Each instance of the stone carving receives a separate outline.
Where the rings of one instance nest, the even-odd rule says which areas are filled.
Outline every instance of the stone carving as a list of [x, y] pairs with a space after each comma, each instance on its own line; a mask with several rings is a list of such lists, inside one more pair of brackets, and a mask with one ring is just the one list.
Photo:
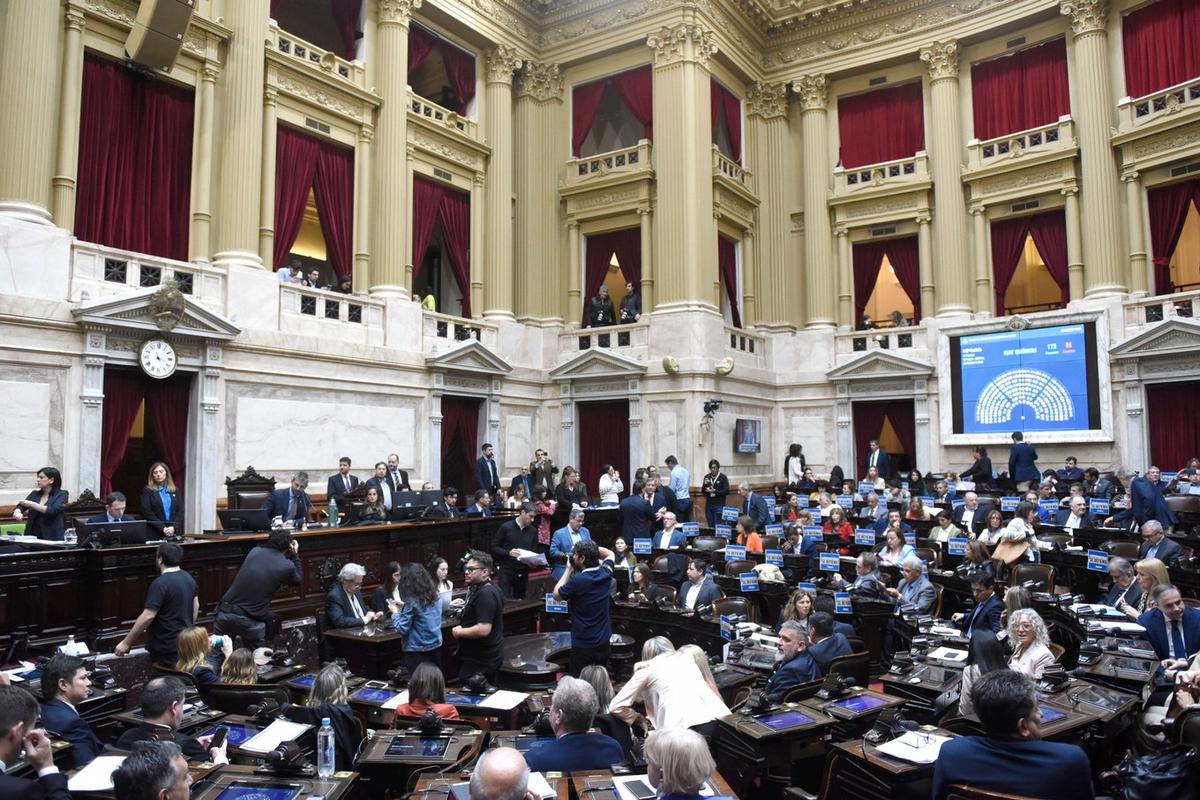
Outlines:
[[561, 25], [552, 24], [545, 29], [540, 38], [540, 45], [547, 46], [571, 40], [595, 32], [623, 25], [674, 4], [676, 0], [643, 0], [642, 2], [622, 3], [602, 9], [582, 19]]
[[281, 70], [278, 75], [278, 82], [279, 88], [318, 106], [338, 113], [357, 120], [361, 118], [362, 108], [348, 102], [342, 97], [312, 82], [297, 77]]
[[713, 32], [698, 24], [683, 24], [674, 26], [665, 26], [647, 37], [646, 43], [654, 52], [654, 66], [664, 66], [684, 61], [692, 61], [707, 67], [708, 59], [718, 51]]
[[1070, 17], [1073, 34], [1077, 36], [1089, 32], [1103, 32], [1106, 26], [1107, 14], [1107, 0], [1060, 0], [1060, 13]]
[[1030, 321], [1026, 318], [1018, 314], [1010, 317], [1007, 321], [1006, 326], [1009, 330], [1016, 331], [1022, 331], [1026, 329], [1030, 326]]
[[958, 45], [955, 40], [935, 42], [931, 45], [920, 50], [920, 60], [926, 64], [931, 80], [935, 81], [945, 79], [957, 79], [959, 73], [958, 50]]
[[601, 206], [605, 206], [638, 199], [638, 192], [635, 187], [624, 191], [613, 191], [590, 195], [573, 201], [572, 205], [579, 209], [586, 209]]
[[65, 17], [65, 24], [68, 29], [83, 31], [86, 26], [86, 17], [76, 9], [72, 8], [68, 8]]
[[1141, 159], [1193, 145], [1200, 136], [1200, 125], [1190, 125], [1171, 132], [1146, 137], [1123, 145], [1121, 149], [1128, 149], [1134, 160]]
[[974, 187], [979, 195], [993, 194], [1034, 184], [1046, 182], [1060, 182], [1062, 174], [1062, 168], [1057, 164], [1051, 164], [1040, 168], [1023, 170], [1011, 173], [1007, 173], [979, 181]]
[[148, 308], [158, 328], [163, 331], [169, 331], [175, 328], [183, 318], [186, 308], [186, 300], [177, 283], [174, 279], [168, 279], [149, 299]]
[[506, 45], [498, 45], [487, 51], [485, 59], [485, 66], [488, 83], [502, 83], [511, 84], [514, 72], [522, 67], [525, 62], [515, 49]]
[[828, 82], [826, 76], [822, 74], [815, 75], [804, 75], [795, 80], [792, 84], [793, 89], [800, 96], [801, 107], [804, 111], [817, 110], [824, 110], [827, 105]]
[[845, 214], [847, 218], [852, 219], [883, 214], [911, 209], [917, 207], [918, 192], [909, 192], [903, 194], [886, 198], [873, 202], [852, 204], [846, 207]]
[[518, 94], [529, 96], [540, 102], [563, 99], [564, 85], [561, 66], [557, 64], [527, 61], [519, 77]]
[[786, 117], [788, 109], [787, 85], [783, 83], [774, 84], [761, 82], [757, 82], [751, 88], [746, 99], [748, 116], [756, 116], [766, 119], [772, 119]]
[[136, 9], [129, 4], [118, 0], [88, 0], [85, 4], [88, 10], [98, 15], [123, 24], [128, 27], [132, 27], [135, 17]]
[[415, 145], [427, 151], [438, 155], [473, 170], [478, 168], [476, 159], [466, 152], [433, 140], [416, 132], [410, 132], [411, 139]]
[[380, 24], [399, 24], [407, 26], [414, 12], [422, 6], [423, 0], [378, 0], [378, 20]]

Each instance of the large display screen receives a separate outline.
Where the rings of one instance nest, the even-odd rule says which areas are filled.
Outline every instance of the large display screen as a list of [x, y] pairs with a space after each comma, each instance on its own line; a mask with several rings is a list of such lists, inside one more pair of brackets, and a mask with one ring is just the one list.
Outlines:
[[1094, 430], [1100, 428], [1097, 349], [1094, 322], [952, 337], [950, 343], [953, 401], [953, 431], [957, 434], [974, 434]]

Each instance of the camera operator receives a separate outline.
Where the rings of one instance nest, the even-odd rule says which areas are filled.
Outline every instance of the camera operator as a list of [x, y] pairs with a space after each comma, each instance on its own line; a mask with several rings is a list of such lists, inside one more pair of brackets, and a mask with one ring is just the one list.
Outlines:
[[215, 620], [216, 633], [240, 637], [244, 647], [255, 649], [278, 634], [278, 617], [270, 611], [271, 599], [282, 585], [299, 585], [302, 580], [301, 566], [298, 558], [298, 544], [287, 530], [273, 530], [267, 542], [252, 549], [244, 561], [232, 584], [221, 600]]
[[487, 682], [494, 685], [502, 659], [504, 598], [499, 588], [491, 583], [492, 559], [489, 554], [479, 551], [470, 551], [467, 555], [464, 570], [466, 583], [469, 589], [465, 605], [461, 613], [460, 622], [451, 632], [454, 638], [459, 641], [460, 680], [466, 681], [476, 675], [482, 675]]

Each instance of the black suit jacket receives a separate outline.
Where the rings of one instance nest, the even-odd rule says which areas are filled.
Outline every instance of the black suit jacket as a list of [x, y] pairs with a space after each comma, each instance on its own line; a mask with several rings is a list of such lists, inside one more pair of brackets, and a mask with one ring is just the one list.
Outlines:
[[626, 543], [632, 548], [634, 538], [649, 538], [654, 517], [654, 513], [650, 505], [641, 494], [622, 499], [619, 504], [619, 516], [621, 523], [622, 537], [626, 539]]
[[[890, 478], [890, 459], [888, 453], [879, 447], [876, 466], [879, 476], [885, 479]], [[865, 466], [862, 471], [866, 474], [866, 467], [870, 466], [871, 453], [869, 451], [866, 458]]]
[[[1183, 554], [1182, 550], [1179, 544], [1165, 536], [1158, 544], [1155, 557], [1162, 561], [1166, 566], [1170, 567], [1177, 566], [1177, 562]], [[1147, 558], [1147, 554], [1150, 548], [1149, 542], [1143, 540], [1139, 549], [1139, 560]]]
[[145, 486], [141, 494], [141, 510], [146, 521], [151, 528], [160, 534], [164, 527], [169, 525], [174, 526], [176, 535], [182, 534], [182, 517], [183, 505], [177, 492], [171, 493], [172, 498], [170, 519], [167, 519], [160, 493]]
[[[327, 594], [325, 606], [328, 623], [332, 628], [348, 628], [361, 627], [364, 623], [354, 613], [349, 596], [344, 589], [339, 581]], [[371, 612], [371, 607], [365, 602], [360, 590], [355, 595], [364, 614]]]
[[200, 743], [194, 738], [181, 733], [177, 730], [173, 731], [165, 726], [143, 723], [143, 724], [127, 730], [114, 742], [117, 749], [132, 751], [134, 744], [144, 741], [174, 741], [180, 748], [185, 758], [189, 761], [203, 762], [209, 760], [210, 755]]
[[4, 775], [0, 775], [0, 800], [70, 800], [71, 796], [68, 790], [66, 774], [56, 773], [34, 780], [26, 779]]
[[[104, 524], [109, 522], [107, 512], [87, 519], [84, 523], [89, 525]], [[135, 521], [133, 517], [127, 515], [123, 515], [118, 519], [113, 522], [130, 522]]]
[[[340, 503], [347, 491], [340, 472], [329, 477], [327, 481], [327, 490], [326, 494], [327, 500], [332, 498]], [[351, 474], [347, 476], [350, 482], [350, 491], [356, 489], [359, 483], [358, 477]]]
[[499, 469], [494, 460], [482, 456], [476, 460], [476, 489], [484, 489], [494, 496], [500, 489]]
[[1124, 595], [1124, 601], [1130, 605], [1136, 607], [1142, 596], [1142, 591], [1138, 582], [1135, 579], [1130, 585], [1127, 590], [1122, 590], [1120, 586], [1114, 581], [1108, 590], [1096, 601], [1101, 604], [1115, 607], [1117, 599]]
[[978, 614], [974, 608], [970, 613], [966, 613], [959, 626], [963, 633], [969, 636], [972, 630], [980, 630], [987, 629], [994, 633], [999, 632], [1001, 614], [1004, 609], [1004, 603], [993, 593], [978, 608]]
[[[270, 516], [279, 516], [286, 517], [289, 509], [291, 489], [290, 485], [282, 489], [274, 490], [260, 508], [268, 511]], [[299, 494], [295, 519], [301, 520], [306, 519], [311, 506], [311, 499], [305, 490]]]
[[[1071, 516], [1071, 512], [1069, 508], [1065, 508], [1058, 511], [1056, 515], [1055, 525], [1065, 525]], [[1080, 529], [1095, 528], [1095, 522], [1092, 516], [1085, 511], [1079, 526]]]
[[961, 473], [960, 477], [965, 480], [971, 480], [979, 484], [989, 485], [993, 479], [992, 475], [993, 471], [992, 463], [990, 457], [982, 457], [976, 459], [970, 468]]
[[407, 471], [398, 469], [399, 480], [398, 484], [391, 471], [388, 471], [386, 478], [391, 487], [393, 494], [399, 491], [411, 491]]

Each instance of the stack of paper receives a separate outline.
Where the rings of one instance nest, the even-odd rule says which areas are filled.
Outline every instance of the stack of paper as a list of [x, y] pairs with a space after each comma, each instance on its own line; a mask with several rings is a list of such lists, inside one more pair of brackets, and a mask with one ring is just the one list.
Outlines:
[[241, 745], [240, 749], [246, 751], [265, 754], [273, 750], [282, 742], [293, 741], [313, 726], [276, 718], [269, 726]]
[[899, 737], [879, 746], [876, 750], [886, 755], [906, 761], [919, 764], [929, 764], [937, 760], [941, 746], [951, 737], [909, 731]]
[[112, 777], [113, 772], [122, 764], [127, 756], [99, 756], [74, 775], [69, 778], [68, 787], [70, 792], [86, 792], [109, 791], [114, 788]]

